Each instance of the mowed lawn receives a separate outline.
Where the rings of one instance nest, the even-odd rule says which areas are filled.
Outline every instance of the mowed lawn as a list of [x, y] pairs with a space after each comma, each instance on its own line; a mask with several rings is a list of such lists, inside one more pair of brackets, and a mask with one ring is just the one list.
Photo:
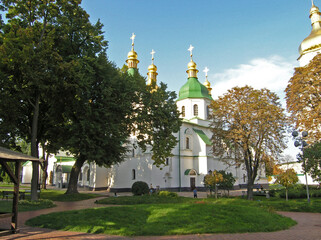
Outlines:
[[55, 213], [39, 216], [33, 219], [27, 220], [27, 225], [70, 231], [76, 231], [90, 233], [100, 233], [127, 236], [170, 235], [216, 233], [266, 232], [287, 229], [297, 223], [291, 219], [283, 217], [273, 212], [261, 207], [249, 205], [245, 200], [223, 200], [217, 201], [195, 201], [187, 203], [147, 204], [107, 207]]

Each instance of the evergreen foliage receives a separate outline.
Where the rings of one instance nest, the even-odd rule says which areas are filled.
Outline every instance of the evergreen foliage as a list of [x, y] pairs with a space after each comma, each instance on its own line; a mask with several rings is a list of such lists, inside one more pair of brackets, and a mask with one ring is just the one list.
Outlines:
[[131, 190], [134, 195], [137, 196], [147, 194], [149, 193], [149, 188], [147, 183], [142, 181], [135, 181], [137, 182], [133, 183]]

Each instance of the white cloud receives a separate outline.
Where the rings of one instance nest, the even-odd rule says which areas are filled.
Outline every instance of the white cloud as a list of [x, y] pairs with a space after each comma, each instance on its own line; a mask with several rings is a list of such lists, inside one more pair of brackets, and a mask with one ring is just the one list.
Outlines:
[[[235, 86], [241, 87], [247, 85], [251, 86], [256, 89], [266, 88], [276, 93], [277, 93], [284, 108], [286, 107], [285, 101], [284, 99], [285, 95], [284, 91], [287, 85], [289, 80], [293, 75], [294, 67], [298, 66], [297, 62], [292, 60], [291, 61], [287, 61], [283, 58], [279, 56], [273, 56], [269, 58], [259, 58], [251, 60], [249, 63], [240, 65], [232, 69], [228, 69], [223, 72], [209, 75], [209, 80], [212, 86], [212, 94], [214, 99], [222, 95]], [[288, 148], [284, 152], [284, 154], [290, 154], [295, 160], [298, 150], [293, 146], [293, 142], [289, 136]]]
[[284, 91], [287, 85], [289, 80], [292, 76], [294, 71], [293, 69], [298, 64], [294, 61], [290, 62], [279, 56], [273, 56], [269, 58], [259, 58], [251, 60], [248, 64], [242, 64], [232, 69], [228, 69], [221, 73], [211, 74], [209, 78], [213, 89], [212, 92], [213, 97], [216, 98], [222, 95], [227, 92], [227, 90], [232, 88], [236, 86], [241, 87], [247, 85], [251, 86], [256, 89], [266, 88], [278, 94], [282, 102], [284, 103], [283, 99], [284, 97]]

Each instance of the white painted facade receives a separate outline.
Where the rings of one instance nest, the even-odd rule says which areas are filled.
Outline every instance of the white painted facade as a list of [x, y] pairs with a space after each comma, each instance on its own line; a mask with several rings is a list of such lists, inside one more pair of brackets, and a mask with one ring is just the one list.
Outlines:
[[[195, 130], [201, 130], [209, 139], [211, 138], [210, 123], [208, 119], [208, 107], [211, 101], [205, 98], [194, 99], [193, 97], [177, 101], [177, 106], [180, 111], [185, 106], [185, 116], [179, 132], [174, 134], [178, 140], [178, 144], [172, 150], [173, 156], [167, 159], [167, 164], [159, 168], [153, 165], [152, 154], [149, 147], [145, 153], [138, 147], [131, 147], [126, 158], [123, 162], [108, 169], [98, 166], [94, 163], [86, 163], [82, 168], [82, 176], [79, 180], [79, 185], [93, 189], [109, 189], [112, 191], [128, 191], [134, 182], [139, 181], [143, 181], [150, 185], [161, 189], [176, 190], [180, 189], [185, 190], [189, 190], [195, 187], [200, 188], [204, 187], [203, 180], [205, 175], [211, 170], [225, 170], [232, 173], [236, 180], [235, 187], [245, 186], [247, 182], [246, 171], [240, 167], [230, 167], [226, 165], [211, 153], [211, 146], [205, 143]], [[264, 185], [268, 184], [264, 171], [259, 171], [259, 175], [255, 184]], [[198, 105], [198, 115], [194, 116], [193, 106]], [[135, 146], [135, 137], [132, 137], [130, 146]], [[90, 177], [88, 182], [87, 175], [88, 169], [90, 169]]]

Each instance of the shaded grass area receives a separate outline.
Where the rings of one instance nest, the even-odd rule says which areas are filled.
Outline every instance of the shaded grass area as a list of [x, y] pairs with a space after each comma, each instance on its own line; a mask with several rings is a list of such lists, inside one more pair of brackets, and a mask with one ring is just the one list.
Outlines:
[[111, 197], [100, 199], [95, 202], [98, 204], [105, 204], [124, 205], [128, 205], [147, 204], [155, 204], [176, 203], [191, 203], [197, 201], [197, 199], [190, 198], [186, 197], [173, 197], [161, 196], [154, 194], [156, 195], [151, 195], [133, 196], [129, 196]]
[[[20, 200], [18, 206], [18, 211], [21, 212], [27, 211], [31, 211], [48, 208], [54, 207], [55, 205], [52, 201], [48, 200], [44, 200], [40, 199], [39, 201], [32, 201], [24, 200]], [[1, 201], [0, 202], [0, 206], [1, 212], [11, 212], [12, 210], [12, 200], [3, 200]]]
[[145, 204], [116, 207], [100, 208], [55, 213], [39, 216], [33, 219], [27, 221], [27, 225], [61, 230], [87, 232], [88, 233], [99, 233], [128, 236], [159, 235], [195, 234], [212, 233], [230, 233], [275, 231], [285, 229], [296, 224], [292, 219], [286, 218], [260, 207], [248, 205], [247, 202], [235, 200], [236, 204], [230, 204], [230, 201], [222, 201], [213, 202], [197, 201], [193, 203], [159, 204], [153, 204], [149, 205]]
[[68, 202], [73, 201], [78, 201], [85, 200], [98, 197], [102, 196], [98, 194], [86, 193], [69, 194], [65, 194], [66, 190], [41, 190], [40, 197], [42, 199], [48, 199], [54, 201]]

